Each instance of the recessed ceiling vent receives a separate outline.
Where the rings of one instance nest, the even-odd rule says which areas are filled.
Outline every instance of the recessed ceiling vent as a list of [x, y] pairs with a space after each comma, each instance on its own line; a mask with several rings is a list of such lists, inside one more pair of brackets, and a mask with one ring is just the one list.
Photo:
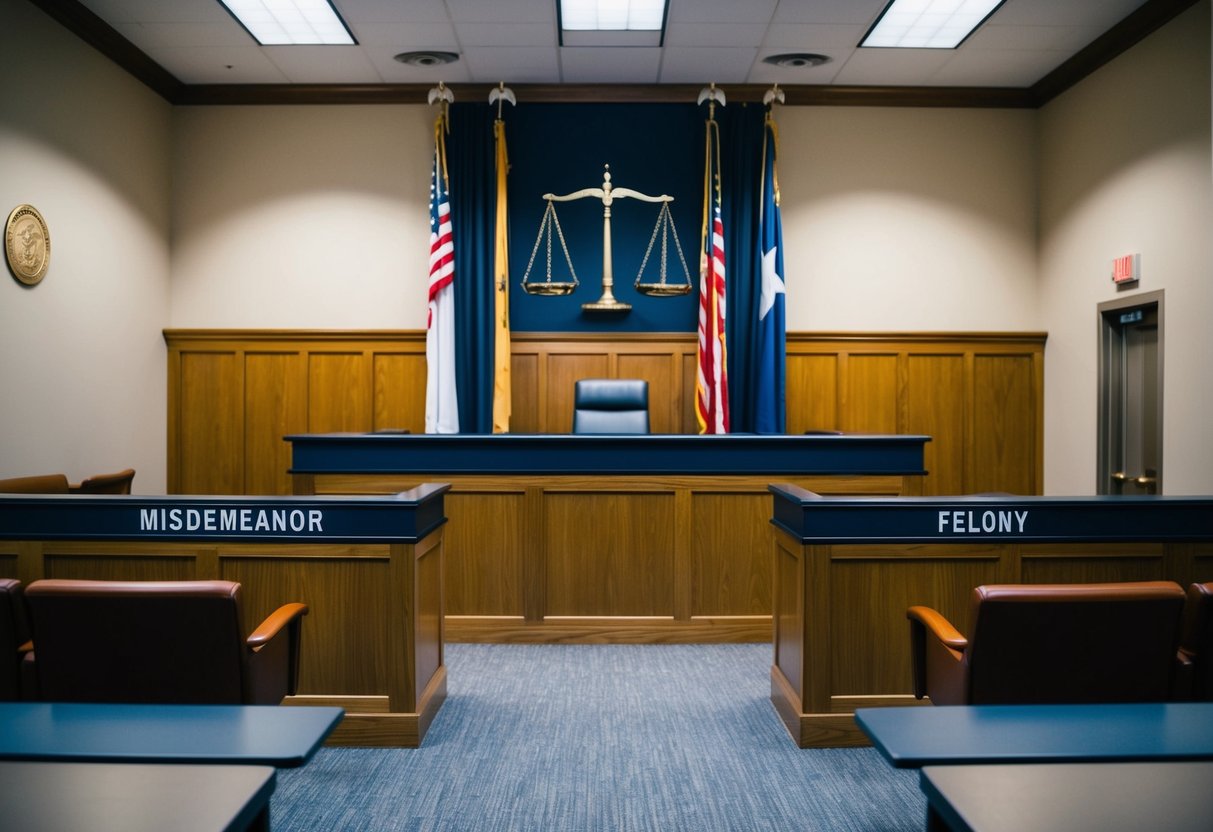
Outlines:
[[776, 66], [789, 68], [816, 67], [831, 61], [830, 57], [822, 54], [812, 53], [786, 53], [767, 56], [763, 58], [764, 62]]
[[404, 64], [417, 67], [431, 67], [445, 65], [456, 61], [460, 58], [457, 53], [442, 51], [423, 51], [403, 52], [394, 56], [395, 60]]

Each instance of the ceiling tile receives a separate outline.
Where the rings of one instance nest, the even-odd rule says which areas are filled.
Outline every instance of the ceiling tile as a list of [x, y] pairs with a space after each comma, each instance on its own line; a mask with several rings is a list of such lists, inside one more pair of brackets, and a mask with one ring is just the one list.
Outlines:
[[957, 53], [926, 80], [927, 85], [941, 86], [1026, 87], [1030, 86], [1053, 70], [1070, 55], [1064, 51], [1028, 50], [998, 50], [981, 53]]
[[866, 48], [855, 50], [835, 75], [833, 83], [847, 85], [913, 86], [922, 84], [952, 57], [952, 50], [924, 49]]
[[508, 47], [531, 46], [556, 47], [556, 31], [553, 25], [542, 23], [474, 23], [466, 22], [456, 24], [455, 29], [459, 43], [464, 46], [485, 46]]
[[159, 47], [148, 49], [148, 55], [181, 81], [188, 84], [278, 84], [287, 83], [288, 79], [266, 56], [262, 48], [255, 46], [240, 47], [198, 47], [163, 49]]
[[782, 24], [775, 26], [771, 26], [762, 44], [763, 48], [776, 48], [780, 51], [819, 52], [834, 50], [847, 50], [855, 48], [867, 30], [864, 26], [837, 24]]
[[456, 22], [487, 22], [520, 23], [556, 22], [556, 0], [447, 0], [451, 19]]
[[758, 54], [758, 49], [719, 48], [669, 47], [662, 62], [660, 79], [661, 83], [701, 83], [706, 85], [713, 82], [721, 86], [744, 83]]
[[465, 57], [471, 76], [470, 81], [478, 83], [541, 83], [557, 75], [559, 69], [557, 47], [472, 47], [467, 50]]
[[564, 47], [559, 50], [561, 70], [561, 80], [566, 83], [596, 83], [605, 78], [611, 79], [610, 83], [633, 84], [657, 84], [662, 50], [658, 48], [628, 47], [571, 48]]
[[1047, 26], [985, 25], [962, 44], [959, 51], [976, 53], [988, 50], [1066, 50], [1075, 51], [1085, 46], [1090, 40], [1078, 26]]
[[440, 23], [449, 21], [445, 3], [441, 0], [373, 0], [334, 0], [336, 8], [347, 22], [355, 21], [382, 23]]
[[156, 47], [174, 48], [179, 47], [256, 46], [255, 42], [245, 30], [231, 21], [215, 23], [121, 23], [114, 26], [115, 30], [141, 49]]
[[686, 23], [672, 23], [668, 26], [665, 42], [666, 47], [715, 47], [720, 46], [743, 47], [757, 47], [762, 43], [768, 28], [765, 23], [758, 24]]
[[265, 53], [271, 62], [280, 69], [290, 82], [308, 84], [333, 83], [363, 84], [368, 83], [381, 83], [383, 80], [361, 48], [349, 46], [308, 45], [304, 46], [282, 46], [266, 47]]
[[350, 25], [358, 42], [365, 46], [384, 46], [395, 47], [397, 52], [427, 49], [432, 50], [459, 51], [454, 27], [448, 23], [421, 23], [417, 24], [395, 23], [358, 23]]
[[874, 22], [886, 5], [887, 0], [782, 0], [773, 16], [773, 23], [849, 24], [863, 25], [865, 31]]
[[223, 5], [216, 0], [81, 0], [82, 4], [110, 24], [119, 23], [158, 23], [189, 22], [198, 23], [231, 21], [231, 17]]
[[769, 22], [779, 2], [775, 0], [711, 0], [670, 0], [668, 16], [668, 25], [687, 22], [710, 23], [765, 23]]

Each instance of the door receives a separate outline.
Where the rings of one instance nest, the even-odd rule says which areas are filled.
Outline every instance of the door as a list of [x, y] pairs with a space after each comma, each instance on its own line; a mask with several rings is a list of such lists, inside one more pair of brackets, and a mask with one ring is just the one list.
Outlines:
[[1162, 423], [1163, 333], [1162, 292], [1156, 292], [1100, 305], [1100, 439], [1098, 494], [1116, 495], [1162, 494]]

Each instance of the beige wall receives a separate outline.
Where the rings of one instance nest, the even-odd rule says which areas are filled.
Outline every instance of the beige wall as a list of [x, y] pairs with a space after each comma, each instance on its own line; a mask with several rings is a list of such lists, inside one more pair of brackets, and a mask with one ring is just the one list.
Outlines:
[[[0, 189], [5, 208], [32, 201], [47, 215], [55, 242], [51, 274], [35, 291], [0, 279], [0, 366], [7, 389], [0, 411], [0, 475], [62, 469], [72, 477], [135, 463], [138, 489], [152, 493], [164, 483], [164, 327], [416, 328], [422, 326], [428, 251], [426, 221], [432, 114], [423, 106], [170, 107], [21, 0], [0, 0], [0, 57], [7, 81], [0, 88]], [[1202, 317], [1213, 310], [1209, 287], [1210, 149], [1208, 4], [1207, 0], [1040, 111], [873, 108], [785, 108], [780, 111], [789, 326], [793, 330], [1048, 330], [1046, 489], [1051, 493], [1094, 493], [1094, 305], [1115, 295], [1106, 279], [1112, 256], [1142, 251], [1146, 290], [1167, 290], [1167, 491], [1213, 493], [1213, 442], [1208, 441], [1210, 335]], [[64, 339], [81, 332], [85, 349]]]
[[[1210, 3], [1203, 2], [1045, 107], [1040, 114], [1041, 200], [1040, 291], [1043, 327], [1050, 333], [1046, 356], [1046, 487], [1051, 494], [1093, 493], [1096, 487], [1097, 304], [1131, 294], [1162, 289], [1165, 293], [1164, 448], [1163, 465], [1164, 491], [1173, 494], [1213, 493], [1213, 325], [1213, 192], [1210, 162]], [[1141, 253], [1142, 280], [1134, 292], [1118, 292], [1110, 281], [1112, 258], [1133, 252]]]
[[1025, 110], [788, 107], [778, 110], [781, 146], [780, 182], [789, 330], [1020, 330], [1037, 328], [1035, 276], [1036, 224], [1035, 111]]
[[433, 141], [433, 113], [425, 106], [180, 107], [173, 114], [173, 215], [171, 327], [214, 327], [424, 328], [428, 273], [428, 193]]
[[61, 472], [73, 479], [134, 466], [136, 491], [162, 494], [165, 482], [165, 347], [160, 333], [167, 320], [169, 293], [169, 170], [170, 106], [24, 0], [0, 0], [0, 218], [22, 203], [35, 205], [47, 221], [52, 245], [48, 275], [34, 288], [22, 286], [0, 266], [0, 476]]

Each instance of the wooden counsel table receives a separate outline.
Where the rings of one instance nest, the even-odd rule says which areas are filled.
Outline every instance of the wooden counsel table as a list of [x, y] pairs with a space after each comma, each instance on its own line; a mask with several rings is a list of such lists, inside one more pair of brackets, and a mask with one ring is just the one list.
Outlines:
[[447, 639], [454, 641], [527, 642], [558, 641], [637, 642], [767, 641], [771, 634], [771, 575], [768, 483], [788, 480], [829, 494], [921, 494], [925, 436], [613, 435], [510, 434], [486, 435], [317, 434], [288, 436], [296, 494], [384, 494], [437, 478], [452, 485], [446, 508], [451, 521], [446, 538]]
[[1172, 580], [1185, 587], [1192, 582], [1213, 580], [1213, 497], [1029, 497], [1003, 496], [882, 498], [822, 496], [792, 485], [773, 485], [774, 560], [774, 658], [771, 674], [773, 703], [795, 742], [802, 747], [857, 745], [866, 741], [852, 720], [855, 709], [876, 706], [913, 705], [907, 610], [912, 605], [930, 606], [966, 630], [973, 588], [985, 584]]
[[255, 764], [287, 768], [305, 765], [343, 717], [341, 708], [225, 705], [154, 705], [0, 702], [0, 760], [80, 762], [202, 763]]
[[276, 770], [262, 766], [215, 766], [31, 762], [0, 762], [0, 828], [25, 832], [239, 832], [243, 830], [269, 830], [269, 800], [275, 788]]
[[1081, 764], [953, 766], [924, 768], [920, 785], [928, 799], [927, 829], [957, 832], [1023, 832], [1027, 830], [1066, 830], [1070, 832], [1139, 832], [1146, 829], [1161, 832], [1207, 832], [1213, 828], [1213, 762], [1170, 762], [1166, 763], [1099, 763]]
[[1056, 705], [996, 705], [859, 709], [854, 720], [895, 768], [912, 768], [950, 764], [1165, 761], [1213, 761], [1213, 702]]
[[298, 696], [288, 698], [288, 704], [343, 708], [347, 715], [331, 736], [336, 745], [418, 746], [446, 695], [446, 671], [443, 655], [443, 542], [445, 485], [425, 484], [405, 493], [375, 497], [173, 497], [52, 495], [0, 495], [0, 576], [15, 577], [27, 584], [41, 578], [159, 580], [223, 579], [240, 583], [245, 632], [284, 602], [304, 602], [310, 608], [303, 625]]

